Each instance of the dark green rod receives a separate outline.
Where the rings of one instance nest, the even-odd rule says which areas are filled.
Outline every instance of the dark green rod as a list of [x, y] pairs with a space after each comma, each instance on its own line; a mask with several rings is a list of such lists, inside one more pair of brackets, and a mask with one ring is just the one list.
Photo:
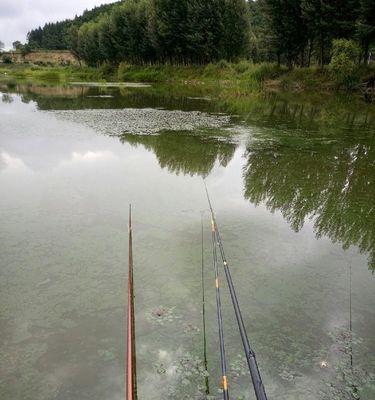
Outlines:
[[209, 393], [209, 382], [208, 371], [207, 352], [206, 329], [205, 305], [205, 294], [204, 271], [204, 242], [203, 219], [203, 215], [201, 212], [201, 272], [202, 294], [202, 314], [203, 336], [203, 354], [205, 373], [206, 373], [205, 380], [205, 391], [208, 396]]
[[205, 181], [204, 182], [205, 188], [214, 227], [214, 231], [219, 247], [224, 267], [225, 274], [233, 306], [245, 353], [253, 385], [257, 400], [267, 400], [267, 397], [254, 352], [251, 348], [243, 320], [236, 293], [229, 267], [225, 254], [221, 238], [213, 210], [208, 191]]

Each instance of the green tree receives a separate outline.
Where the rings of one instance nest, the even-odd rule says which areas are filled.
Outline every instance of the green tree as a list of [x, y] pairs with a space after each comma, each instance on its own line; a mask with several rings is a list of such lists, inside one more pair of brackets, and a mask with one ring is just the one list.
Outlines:
[[337, 39], [333, 41], [331, 61], [329, 65], [330, 71], [334, 79], [339, 86], [343, 85], [349, 88], [356, 84], [358, 81], [358, 63], [360, 52], [360, 48], [354, 41], [345, 39]]
[[153, 0], [154, 15], [154, 20], [152, 25], [153, 29], [153, 34], [154, 44], [158, 57], [161, 61], [165, 61], [183, 63], [188, 60], [188, 38], [189, 34], [188, 13], [188, 0], [181, 0], [177, 1], [173, 0]]
[[257, 1], [251, 0], [248, 2], [250, 30], [249, 49], [249, 55], [254, 62], [269, 61], [275, 61], [275, 55], [274, 46], [272, 46], [273, 35], [268, 28], [266, 16], [263, 10], [263, 6], [262, 1]]
[[224, 58], [231, 61], [245, 55], [249, 47], [249, 18], [248, 9], [245, 0], [225, 0], [223, 18], [224, 31], [223, 46], [225, 50], [225, 54]]
[[78, 44], [78, 35], [79, 29], [76, 25], [72, 25], [68, 28], [67, 33], [67, 38], [68, 48], [76, 57], [79, 61], [82, 59], [82, 55], [79, 53]]
[[43, 29], [40, 27], [39, 27], [27, 33], [27, 42], [30, 47], [36, 48], [40, 48], [42, 45], [43, 33]]
[[356, 26], [356, 35], [360, 42], [362, 47], [363, 53], [363, 58], [365, 63], [368, 62], [370, 46], [375, 43], [375, 1], [371, 0], [360, 0], [359, 14]]
[[281, 56], [285, 57], [288, 67], [292, 68], [293, 64], [297, 59], [297, 57], [305, 48], [307, 40], [307, 31], [304, 21], [302, 17], [301, 0], [262, 0], [263, 12], [265, 13], [268, 25], [272, 33], [272, 45], [274, 48], [277, 55], [278, 62], [280, 65]]
[[14, 50], [22, 50], [23, 46], [23, 45], [20, 41], [16, 41], [12, 43], [12, 46]]
[[116, 50], [116, 59], [119, 63], [120, 61], [141, 62], [153, 59], [153, 49], [149, 37], [149, 32], [148, 11], [151, 5], [148, 0], [139, 1], [133, 0], [129, 0], [123, 4], [113, 12], [110, 19], [107, 33], [103, 32], [102, 40], [107, 56], [112, 58], [114, 54], [108, 54], [112, 51], [111, 47]]
[[68, 49], [70, 44], [69, 41], [69, 29], [72, 25], [76, 25], [78, 29], [84, 23], [96, 21], [104, 15], [120, 4], [120, 2], [115, 2], [110, 4], [106, 4], [96, 7], [91, 10], [87, 10], [80, 16], [76, 16], [73, 20], [68, 19], [54, 23], [46, 23], [43, 28], [39, 27], [30, 31], [28, 34], [28, 44], [33, 48], [56, 49]]
[[339, 38], [350, 38], [354, 36], [357, 15], [359, 10], [359, 0], [301, 0], [301, 6], [304, 19], [308, 28], [309, 39], [317, 44], [318, 50], [317, 56], [320, 67], [329, 61], [332, 39]]
[[99, 41], [99, 50], [103, 57], [107, 62], [113, 63], [120, 62], [121, 58], [119, 52], [116, 35], [117, 33], [116, 28], [114, 25], [112, 15], [106, 15], [100, 20], [99, 35], [98, 39]]
[[78, 52], [90, 66], [96, 66], [105, 59], [100, 52], [99, 43], [99, 34], [98, 23], [93, 22], [89, 22], [81, 26], [78, 32], [78, 41], [77, 46]]
[[224, 0], [192, 0], [189, 5], [189, 25], [190, 29], [188, 33], [188, 48], [191, 62], [206, 63], [224, 58], [223, 42], [224, 32], [224, 24], [222, 18], [223, 12], [225, 5]]

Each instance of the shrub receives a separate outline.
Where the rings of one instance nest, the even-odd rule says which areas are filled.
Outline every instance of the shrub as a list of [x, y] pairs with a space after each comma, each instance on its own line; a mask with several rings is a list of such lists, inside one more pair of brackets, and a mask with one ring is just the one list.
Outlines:
[[209, 76], [213, 75], [217, 73], [217, 68], [215, 64], [211, 63], [210, 63], [206, 65], [204, 69], [204, 76]]
[[12, 58], [8, 55], [4, 55], [2, 61], [3, 59], [3, 63], [6, 64], [12, 64]]
[[55, 71], [41, 71], [38, 75], [39, 79], [47, 81], [60, 81], [60, 76], [59, 72]]
[[359, 80], [359, 73], [358, 62], [360, 54], [360, 48], [354, 41], [345, 39], [337, 39], [333, 40], [332, 55], [331, 61], [329, 65], [329, 68], [332, 78], [339, 87], [344, 86], [347, 88], [351, 88], [357, 84]]
[[169, 73], [170, 68], [168, 65], [160, 66], [156, 65], [142, 66], [132, 65], [125, 63], [120, 63], [117, 74], [119, 81], [137, 81], [150, 82], [167, 81], [174, 77], [173, 72], [177, 73], [179, 71], [177, 67], [170, 72]]
[[110, 78], [115, 72], [115, 67], [113, 64], [107, 63], [106, 62], [102, 64], [101, 65], [99, 68], [99, 72], [102, 78]]
[[128, 63], [122, 62], [119, 64], [118, 71], [118, 80], [121, 81], [125, 80], [127, 74], [131, 68], [131, 67]]
[[253, 63], [250, 61], [246, 60], [242, 60], [237, 63], [235, 63], [233, 64], [233, 68], [238, 74], [242, 74], [253, 67]]
[[6, 82], [6, 84], [8, 88], [8, 89], [12, 89], [16, 88], [17, 84], [16, 80], [14, 79], [10, 79], [10, 80]]
[[233, 74], [233, 70], [230, 64], [225, 60], [221, 60], [216, 63], [210, 63], [208, 64], [204, 67], [203, 74], [205, 77], [217, 79], [222, 78], [226, 78], [232, 75]]
[[225, 60], [223, 59], [217, 62], [217, 67], [221, 69], [226, 69], [230, 70], [231, 69], [231, 65]]
[[260, 82], [262, 82], [265, 80], [270, 79], [274, 79], [278, 77], [279, 77], [282, 72], [285, 72], [281, 66], [280, 68], [277, 64], [267, 63], [262, 63], [257, 65], [256, 64], [254, 71], [251, 72], [252, 77], [256, 80]]

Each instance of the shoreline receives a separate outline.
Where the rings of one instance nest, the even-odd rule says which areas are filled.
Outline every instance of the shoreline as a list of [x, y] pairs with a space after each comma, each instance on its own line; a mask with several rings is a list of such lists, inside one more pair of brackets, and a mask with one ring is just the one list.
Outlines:
[[[26, 64], [0, 64], [0, 83], [24, 83], [73, 84], [77, 82], [84, 84], [96, 83], [121, 86], [125, 83], [141, 83], [146, 85], [152, 83], [169, 83], [205, 87], [214, 87], [227, 92], [229, 91], [232, 96], [242, 96], [260, 92], [266, 90], [297, 92], [345, 93], [356, 95], [362, 93], [360, 84], [351, 89], [338, 88], [334, 83], [327, 68], [322, 70], [316, 67], [304, 68], [296, 68], [289, 71], [284, 67], [279, 67], [275, 64], [266, 63], [256, 64], [246, 61], [235, 63], [228, 63], [224, 61], [214, 64], [208, 64], [204, 66], [152, 65], [133, 65], [121, 63], [118, 67], [106, 64], [99, 67], [50, 66]], [[364, 82], [369, 76], [375, 76], [375, 66], [370, 66], [359, 71], [360, 77], [359, 81]]]

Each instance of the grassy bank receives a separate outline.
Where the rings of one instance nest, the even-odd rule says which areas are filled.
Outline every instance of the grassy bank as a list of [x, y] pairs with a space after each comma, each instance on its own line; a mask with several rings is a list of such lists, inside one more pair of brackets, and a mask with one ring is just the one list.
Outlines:
[[[275, 64], [267, 63], [255, 64], [248, 61], [243, 61], [236, 63], [229, 63], [225, 61], [203, 66], [193, 65], [186, 66], [166, 65], [132, 65], [123, 63], [116, 67], [106, 64], [98, 68], [86, 67], [65, 67], [37, 66], [25, 64], [6, 64], [0, 65], [0, 81], [6, 80], [18, 82], [43, 83], [67, 83], [77, 81], [87, 82], [91, 81], [102, 82], [169, 82], [196, 85], [219, 86], [224, 90], [228, 90], [234, 95], [242, 95], [265, 88], [278, 90], [307, 91], [331, 91], [337, 89], [328, 68], [322, 70], [315, 67], [307, 68], [296, 68], [290, 71], [283, 67], [279, 67]], [[375, 66], [358, 70], [359, 82], [364, 81], [368, 76], [375, 75]]]

